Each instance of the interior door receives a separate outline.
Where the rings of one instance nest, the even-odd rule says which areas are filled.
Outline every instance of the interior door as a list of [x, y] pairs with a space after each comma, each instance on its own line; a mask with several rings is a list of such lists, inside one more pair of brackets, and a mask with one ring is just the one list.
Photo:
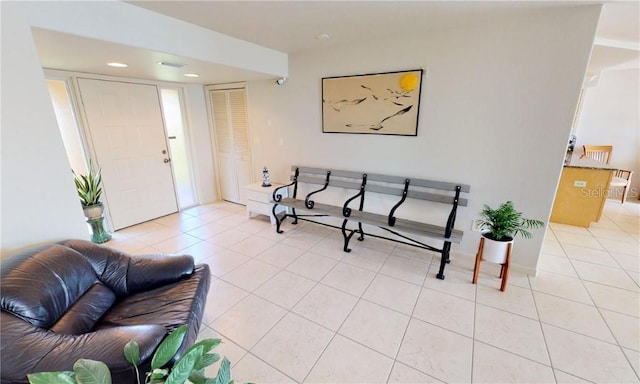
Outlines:
[[219, 171], [219, 179], [222, 198], [228, 201], [245, 204], [245, 199], [243, 186], [252, 183], [251, 161], [246, 104], [246, 94], [244, 89], [231, 89], [227, 90], [210, 90], [210, 98], [212, 106], [216, 148], [216, 153]]
[[177, 211], [177, 203], [162, 117], [158, 92], [156, 86], [121, 82], [87, 79], [78, 79], [81, 98], [88, 124], [89, 131], [98, 163], [102, 171], [104, 192], [114, 229], [119, 229], [172, 213]]

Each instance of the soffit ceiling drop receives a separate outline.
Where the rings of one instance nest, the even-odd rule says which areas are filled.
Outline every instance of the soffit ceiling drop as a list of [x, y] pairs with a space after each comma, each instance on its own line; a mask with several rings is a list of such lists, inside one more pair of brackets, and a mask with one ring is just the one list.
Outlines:
[[[338, 45], [355, 44], [360, 42], [437, 30], [459, 28], [488, 23], [507, 17], [520, 17], [542, 10], [560, 7], [575, 7], [594, 2], [537, 1], [533, 2], [450, 2], [428, 1], [302, 1], [296, 2], [262, 1], [132, 1], [128, 3], [237, 38], [287, 53], [300, 52]], [[45, 30], [34, 30], [34, 36], [43, 67], [90, 73], [174, 82], [206, 84], [263, 79], [263, 74], [143, 49]], [[608, 3], [602, 16], [598, 32], [598, 39], [624, 39], [638, 43], [638, 12], [634, 12], [637, 2]], [[594, 61], [599, 68], [610, 63], [609, 50], [594, 49]], [[129, 63], [127, 71], [105, 66], [106, 62], [115, 60]], [[181, 69], [158, 66], [157, 61], [167, 61], [188, 64]], [[186, 78], [183, 73], [200, 73], [200, 78]], [[316, 39], [322, 33], [330, 34], [331, 39]], [[624, 27], [614, 20], [622, 20]]]

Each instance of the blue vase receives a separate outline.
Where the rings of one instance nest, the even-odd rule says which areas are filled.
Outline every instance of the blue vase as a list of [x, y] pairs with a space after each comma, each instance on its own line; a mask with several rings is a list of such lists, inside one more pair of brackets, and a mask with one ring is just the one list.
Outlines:
[[100, 244], [109, 241], [112, 237], [104, 228], [104, 223], [103, 225], [104, 217], [93, 219], [88, 219], [87, 221], [91, 227], [92, 233], [92, 237], [91, 239], [93, 243]]
[[97, 204], [85, 207], [83, 209], [88, 224], [90, 225], [92, 234], [92, 242], [99, 244], [109, 241], [112, 237], [104, 228], [104, 219], [103, 212], [104, 208], [102, 203]]

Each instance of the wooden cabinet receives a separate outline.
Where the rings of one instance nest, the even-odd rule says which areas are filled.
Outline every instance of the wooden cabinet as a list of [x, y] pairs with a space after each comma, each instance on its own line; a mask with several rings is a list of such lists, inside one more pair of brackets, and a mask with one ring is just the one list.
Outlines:
[[613, 173], [613, 169], [603, 168], [572, 166], [564, 166], [556, 194], [551, 216], [550, 221], [565, 224], [583, 227], [589, 227], [590, 223], [599, 221], [609, 192], [609, 186]]
[[[272, 225], [275, 224], [275, 219], [272, 214], [273, 203], [271, 203], [274, 190], [282, 186], [282, 184], [278, 184], [272, 183], [271, 187], [262, 187], [261, 182], [256, 183], [244, 186], [246, 196], [246, 208], [248, 217], [251, 218], [253, 214], [262, 214], [269, 217]], [[284, 197], [288, 197], [288, 192], [287, 188], [283, 188], [278, 192]], [[285, 211], [286, 207], [280, 205], [277, 209], [277, 213]]]

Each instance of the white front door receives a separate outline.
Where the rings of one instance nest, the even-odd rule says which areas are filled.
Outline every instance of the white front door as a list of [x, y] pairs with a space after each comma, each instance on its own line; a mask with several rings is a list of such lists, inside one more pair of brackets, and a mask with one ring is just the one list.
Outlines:
[[251, 160], [246, 102], [246, 94], [245, 89], [231, 89], [229, 90], [211, 90], [209, 94], [212, 108], [214, 132], [219, 173], [219, 179], [222, 198], [228, 201], [246, 204], [245, 190], [241, 187], [253, 183]]
[[151, 85], [87, 79], [78, 79], [80, 93], [97, 162], [102, 171], [103, 183], [103, 190], [113, 226], [116, 230], [172, 213], [177, 212], [177, 206], [169, 155], [157, 88]]

